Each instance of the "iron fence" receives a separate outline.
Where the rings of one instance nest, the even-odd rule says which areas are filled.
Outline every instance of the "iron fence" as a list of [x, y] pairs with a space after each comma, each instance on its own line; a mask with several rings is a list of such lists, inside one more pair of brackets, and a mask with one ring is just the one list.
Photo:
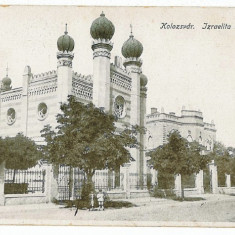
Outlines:
[[72, 194], [71, 189], [71, 180], [72, 168], [68, 166], [62, 165], [59, 166], [58, 177], [58, 200], [69, 200]]
[[137, 173], [129, 173], [129, 179], [130, 189], [141, 190], [146, 190], [152, 188], [151, 179], [152, 175], [150, 174], [143, 174], [141, 175]]
[[226, 183], [226, 177], [225, 173], [222, 173], [218, 172], [218, 187], [226, 187], [227, 186]]
[[187, 175], [181, 176], [182, 184], [184, 188], [195, 188], [196, 186], [196, 174], [190, 174], [192, 175]]
[[[61, 200], [70, 200], [71, 197], [76, 198], [76, 199], [81, 198], [82, 190], [84, 184], [87, 180], [86, 174], [81, 170], [77, 168], [73, 168], [68, 166], [61, 165], [59, 168], [58, 177], [58, 199]], [[101, 189], [103, 191], [117, 190], [118, 189], [123, 190], [124, 188], [124, 182], [123, 184], [124, 175], [123, 173], [105, 170], [99, 170], [101, 171], [96, 171], [92, 179], [93, 181], [95, 190], [97, 191]]]
[[12, 186], [10, 187], [6, 187], [11, 191], [17, 193], [17, 192], [18, 191], [13, 189], [19, 188], [20, 191], [20, 186], [22, 185], [26, 186], [25, 193], [35, 193], [39, 192], [44, 193], [45, 189], [45, 179], [46, 171], [44, 170], [19, 170], [5, 169], [5, 182], [6, 186]]

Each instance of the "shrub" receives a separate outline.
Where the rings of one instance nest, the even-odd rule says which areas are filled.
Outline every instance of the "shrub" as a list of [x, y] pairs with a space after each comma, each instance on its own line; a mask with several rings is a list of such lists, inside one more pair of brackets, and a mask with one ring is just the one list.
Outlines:
[[89, 182], [85, 183], [82, 187], [81, 195], [81, 199], [84, 201], [88, 201], [89, 203], [90, 199], [90, 195], [91, 193], [95, 193], [94, 186], [92, 182], [88, 183]]
[[115, 209], [119, 208], [123, 208], [123, 207], [127, 208], [136, 206], [136, 205], [130, 202], [124, 201], [113, 201], [109, 200], [111, 201], [105, 201], [104, 203], [104, 207], [107, 208], [117, 208]]
[[[85, 200], [79, 199], [71, 201], [64, 201], [66, 209], [67, 208], [76, 207], [76, 208], [81, 209], [90, 209], [91, 207], [90, 202]], [[132, 202], [122, 201], [113, 201], [109, 200], [104, 202], [104, 208], [115, 208], [117, 209], [125, 207], [126, 208], [133, 207], [137, 205], [130, 203]], [[98, 202], [96, 198], [94, 201], [94, 208], [97, 208], [98, 206]]]
[[154, 197], [163, 198], [170, 198], [176, 195], [175, 194], [175, 193], [173, 189], [159, 189], [158, 187], [154, 187], [153, 194], [152, 196]]
[[177, 201], [182, 201], [180, 202], [185, 201], [195, 201], [206, 200], [204, 198], [198, 197], [185, 197], [183, 198], [175, 196], [170, 199]]
[[7, 194], [27, 194], [28, 190], [28, 183], [5, 183], [4, 186], [4, 193]]

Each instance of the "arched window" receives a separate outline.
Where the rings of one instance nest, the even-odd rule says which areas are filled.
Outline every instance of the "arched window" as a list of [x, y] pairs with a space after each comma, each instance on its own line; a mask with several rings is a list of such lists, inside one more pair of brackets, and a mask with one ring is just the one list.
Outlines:
[[188, 135], [187, 138], [188, 143], [189, 142], [193, 142], [193, 139], [191, 135]]
[[117, 96], [114, 103], [114, 115], [119, 118], [124, 118], [126, 115], [126, 110], [125, 99], [121, 96]]
[[37, 109], [38, 114], [38, 118], [39, 120], [43, 120], [47, 117], [48, 113], [48, 108], [46, 104], [44, 103], [40, 103], [38, 106], [38, 111]]
[[14, 123], [16, 120], [16, 114], [15, 109], [11, 108], [9, 108], [7, 112], [7, 124], [10, 125], [14, 124]]

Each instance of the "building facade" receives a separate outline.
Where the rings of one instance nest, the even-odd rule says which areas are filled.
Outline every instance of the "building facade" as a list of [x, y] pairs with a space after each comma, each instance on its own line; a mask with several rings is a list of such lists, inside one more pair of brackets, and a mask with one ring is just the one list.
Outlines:
[[165, 113], [163, 109], [159, 112], [156, 107], [151, 109], [151, 114], [146, 116], [147, 137], [147, 149], [150, 150], [154, 149], [161, 145], [165, 144], [167, 141], [167, 136], [174, 130], [178, 130], [182, 137], [186, 138], [189, 142], [196, 141], [205, 146], [207, 151], [212, 151], [214, 143], [216, 139], [216, 130], [215, 125], [213, 121], [211, 123], [207, 123], [203, 121], [203, 115], [201, 111], [188, 110], [183, 106], [181, 112], [181, 116], [176, 116], [175, 112], [170, 112], [169, 114]]
[[[112, 113], [119, 118], [116, 124], [118, 132], [122, 130], [126, 124], [144, 126], [146, 111], [146, 92], [147, 78], [142, 73], [142, 61], [140, 58], [143, 51], [143, 46], [131, 33], [128, 40], [124, 43], [121, 49], [122, 54], [125, 59], [123, 64], [121, 57], [116, 56], [113, 63], [110, 61], [113, 44], [111, 40], [115, 32], [115, 28], [112, 22], [102, 13], [98, 18], [94, 20], [90, 28], [90, 33], [93, 40], [91, 48], [93, 52], [93, 74], [85, 76], [73, 71], [73, 63], [75, 42], [73, 38], [68, 35], [67, 28], [62, 36], [58, 38], [57, 44], [58, 50], [56, 55], [57, 61], [57, 69], [39, 74], [33, 74], [29, 65], [25, 67], [22, 77], [22, 87], [14, 88], [11, 87], [11, 80], [7, 74], [2, 80], [0, 98], [0, 136], [14, 136], [20, 132], [31, 138], [39, 144], [43, 142], [40, 133], [44, 126], [49, 124], [53, 127], [57, 126], [56, 117], [60, 110], [60, 103], [67, 101], [68, 95], [74, 95], [78, 101], [85, 103], [92, 102], [98, 107], [102, 107], [107, 113]], [[131, 164], [130, 171], [142, 175], [146, 171], [145, 167], [146, 163], [143, 149], [135, 149], [130, 151], [134, 160]], [[138, 137], [139, 141], [144, 145], [145, 137], [141, 133]]]
[[115, 32], [115, 28], [112, 22], [102, 13], [99, 17], [92, 22], [90, 29], [92, 40], [91, 50], [93, 51], [93, 73], [89, 75], [82, 75], [73, 70], [73, 63], [75, 43], [74, 39], [68, 35], [67, 28], [67, 24], [64, 34], [58, 38], [57, 43], [58, 50], [56, 55], [57, 61], [57, 66], [56, 70], [34, 75], [29, 65], [25, 67], [22, 77], [22, 86], [17, 88], [11, 88], [11, 80], [8, 74], [2, 79], [0, 97], [0, 136], [14, 136], [20, 132], [29, 137], [39, 144], [45, 142], [39, 133], [45, 125], [49, 124], [53, 127], [57, 126], [56, 116], [60, 111], [60, 103], [67, 101], [68, 94], [76, 97], [78, 101], [85, 103], [93, 102], [98, 107], [102, 107], [106, 112], [111, 113], [118, 117], [118, 121], [116, 123], [117, 131], [121, 131], [129, 124], [147, 128], [147, 134], [141, 133], [137, 136], [141, 147], [138, 149], [130, 149], [131, 153], [133, 159], [129, 171], [134, 174], [138, 175], [136, 184], [141, 184], [145, 181], [143, 176], [148, 172], [145, 154], [146, 152], [166, 143], [168, 134], [173, 130], [179, 130], [182, 136], [186, 138], [190, 141], [196, 140], [206, 146], [208, 151], [212, 149], [216, 134], [215, 124], [204, 123], [202, 113], [197, 111], [182, 109], [181, 116], [177, 116], [173, 113], [166, 114], [163, 109], [160, 113], [153, 107], [150, 114], [146, 116], [146, 109], [147, 87], [148, 79], [142, 72], [142, 63], [141, 56], [143, 52], [143, 45], [136, 39], [135, 39], [131, 31], [129, 38], [123, 44], [121, 51], [124, 58], [123, 63], [121, 57], [115, 55], [113, 63], [111, 60], [111, 52], [114, 45], [111, 40]]

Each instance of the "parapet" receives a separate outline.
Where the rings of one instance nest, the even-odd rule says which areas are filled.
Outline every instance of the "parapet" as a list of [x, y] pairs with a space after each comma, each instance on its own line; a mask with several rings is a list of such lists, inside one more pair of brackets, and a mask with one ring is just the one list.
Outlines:
[[201, 111], [189, 110], [182, 110], [181, 112], [181, 116], [184, 117], [195, 117], [203, 119], [203, 115]]

